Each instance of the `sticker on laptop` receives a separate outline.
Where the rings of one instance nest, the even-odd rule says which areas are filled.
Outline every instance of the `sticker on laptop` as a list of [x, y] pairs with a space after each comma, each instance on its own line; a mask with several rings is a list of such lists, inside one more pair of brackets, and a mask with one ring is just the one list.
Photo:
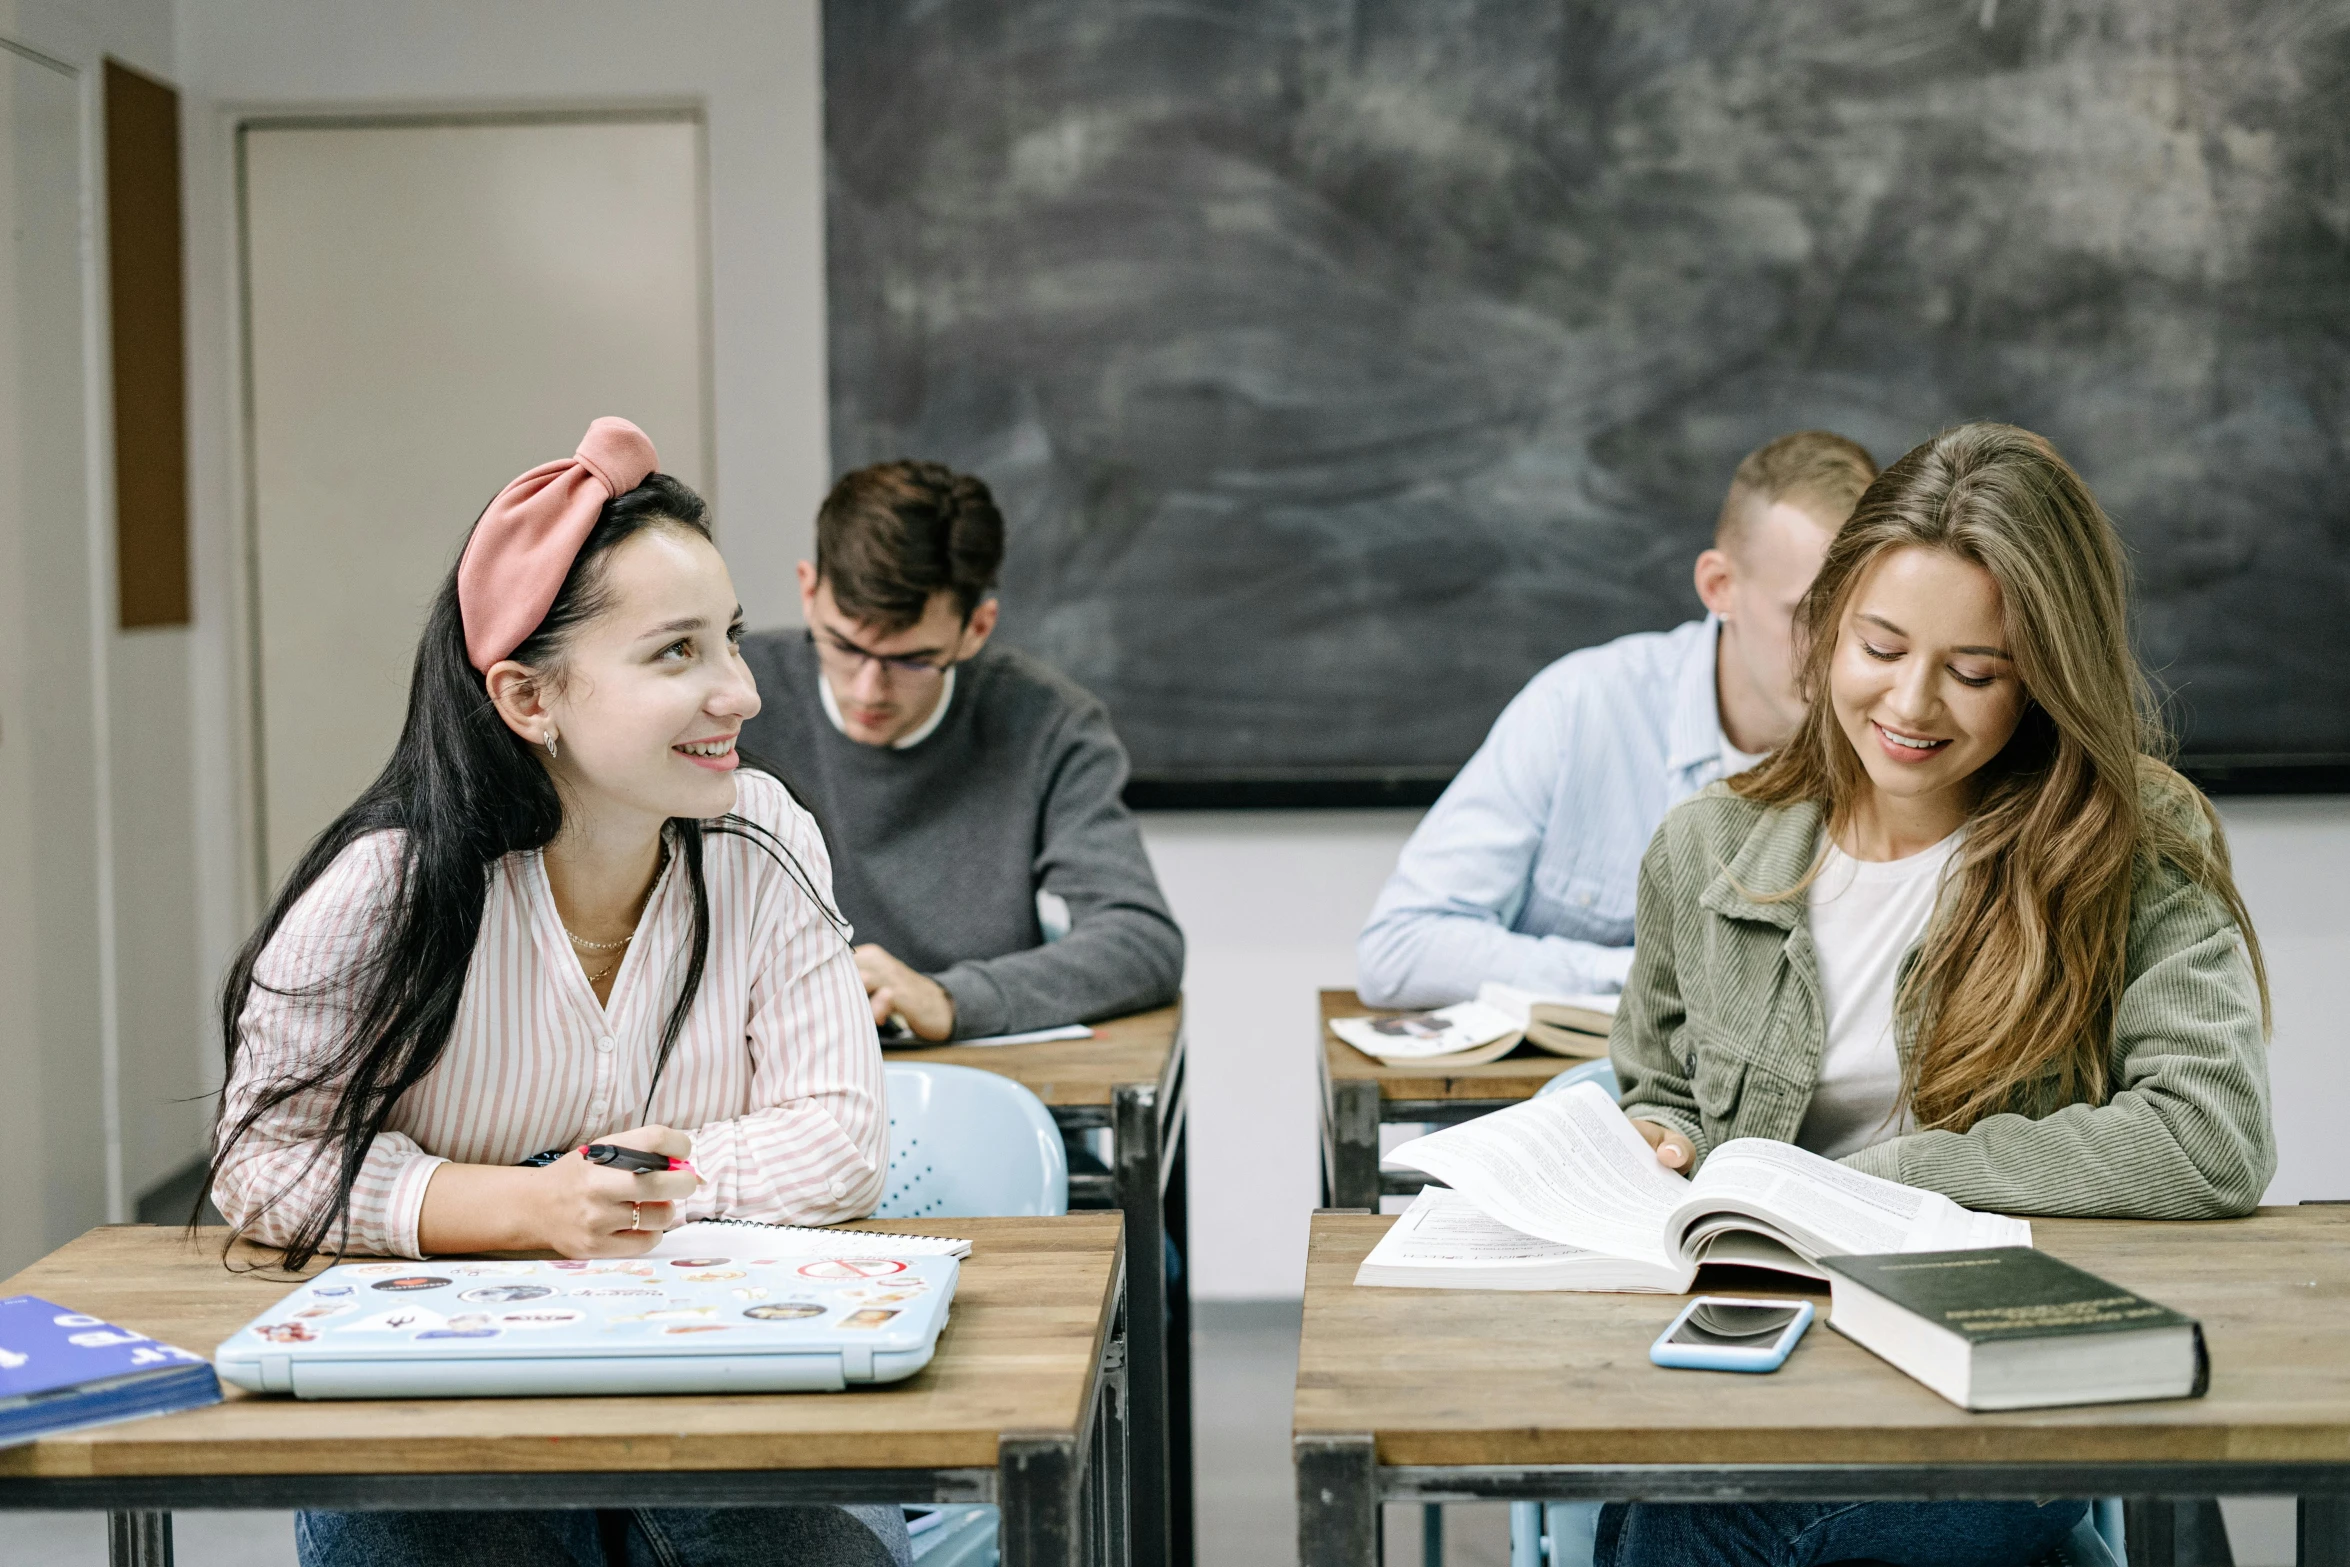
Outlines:
[[406, 1332], [438, 1328], [446, 1325], [446, 1319], [439, 1313], [423, 1307], [411, 1306], [386, 1311], [340, 1326], [334, 1330], [341, 1333], [366, 1332]]
[[824, 1315], [827, 1308], [820, 1305], [799, 1303], [773, 1303], [749, 1306], [741, 1314], [747, 1318], [760, 1321], [789, 1321], [804, 1320]]
[[839, 1258], [815, 1261], [804, 1264], [796, 1270], [800, 1276], [827, 1281], [847, 1281], [886, 1278], [908, 1271], [908, 1264], [902, 1260], [873, 1258]]
[[732, 1260], [724, 1257], [672, 1259], [671, 1267], [690, 1270], [716, 1268], [725, 1266]]
[[537, 1264], [527, 1261], [484, 1261], [460, 1264], [451, 1268], [451, 1272], [464, 1277], [527, 1277], [537, 1272]]
[[406, 1274], [382, 1279], [372, 1285], [374, 1290], [392, 1292], [413, 1292], [438, 1289], [448, 1287], [452, 1282], [451, 1278], [429, 1275]]
[[664, 1333], [670, 1335], [676, 1335], [731, 1331], [730, 1325], [718, 1323], [693, 1323], [673, 1325], [665, 1328]]
[[462, 1340], [477, 1340], [492, 1339], [500, 1336], [501, 1330], [495, 1327], [480, 1326], [458, 1327], [453, 1326], [420, 1332], [415, 1335], [416, 1341]]
[[316, 1321], [338, 1316], [355, 1309], [353, 1302], [328, 1300], [313, 1303], [293, 1313], [290, 1320], [301, 1321]]
[[594, 1285], [575, 1287], [567, 1292], [570, 1297], [580, 1298], [662, 1298], [664, 1291], [644, 1284], [631, 1285]]
[[515, 1329], [540, 1329], [567, 1326], [584, 1320], [586, 1313], [577, 1309], [558, 1307], [540, 1307], [502, 1313], [496, 1319], [500, 1326]]
[[313, 1342], [318, 1338], [317, 1330], [305, 1322], [287, 1321], [258, 1327], [254, 1330], [257, 1336], [266, 1342], [279, 1344]]
[[462, 1302], [480, 1304], [517, 1304], [546, 1298], [556, 1293], [551, 1286], [531, 1284], [507, 1284], [479, 1287], [464, 1291], [458, 1297]]
[[857, 1311], [842, 1319], [838, 1326], [845, 1328], [878, 1328], [902, 1313], [895, 1309], [875, 1309], [870, 1308]]

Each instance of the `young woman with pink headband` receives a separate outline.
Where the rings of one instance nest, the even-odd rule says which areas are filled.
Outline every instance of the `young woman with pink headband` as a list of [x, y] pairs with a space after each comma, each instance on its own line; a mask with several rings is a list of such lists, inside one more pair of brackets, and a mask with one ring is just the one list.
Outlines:
[[[760, 700], [736, 649], [742, 613], [696, 494], [658, 471], [653, 444], [632, 423], [598, 418], [573, 457], [528, 471], [491, 501], [432, 606], [415, 661], [405, 726], [385, 771], [307, 850], [232, 968], [222, 1002], [229, 1075], [212, 1159], [212, 1196], [235, 1231], [301, 1265], [323, 1252], [405, 1256], [539, 1248], [574, 1257], [636, 1255], [673, 1224], [714, 1215], [817, 1224], [867, 1214], [880, 1194], [887, 1153], [881, 1059], [869, 1008], [830, 893], [830, 867], [817, 826], [774, 777], [739, 768], [733, 743]], [[906, 1531], [895, 1507], [473, 1514], [302, 1514], [296, 1535], [305, 1567], [411, 1562], [573, 1563], [579, 1561], [906, 1563]], [[694, 1169], [632, 1175], [582, 1160], [577, 1148], [611, 1142], [691, 1160]]]

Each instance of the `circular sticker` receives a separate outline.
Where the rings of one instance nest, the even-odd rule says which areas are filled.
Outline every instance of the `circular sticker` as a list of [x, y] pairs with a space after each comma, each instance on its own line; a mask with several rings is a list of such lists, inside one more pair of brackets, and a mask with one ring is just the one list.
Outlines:
[[446, 1287], [452, 1282], [449, 1278], [425, 1275], [406, 1275], [383, 1279], [372, 1286], [376, 1291], [407, 1292], [428, 1290]]
[[682, 1269], [705, 1269], [725, 1266], [731, 1259], [723, 1257], [707, 1257], [703, 1258], [672, 1259], [671, 1266]]
[[463, 1302], [485, 1304], [509, 1304], [543, 1299], [556, 1293], [551, 1287], [531, 1284], [513, 1284], [478, 1287], [462, 1292], [458, 1298]]
[[825, 1308], [818, 1305], [777, 1303], [757, 1305], [746, 1308], [742, 1314], [746, 1318], [763, 1321], [784, 1321], [803, 1320], [824, 1315]]
[[257, 1336], [270, 1343], [298, 1343], [315, 1341], [318, 1333], [306, 1322], [288, 1321], [256, 1328]]
[[659, 1298], [664, 1293], [658, 1289], [639, 1285], [590, 1285], [572, 1288], [567, 1294], [577, 1298]]
[[666, 1334], [675, 1335], [724, 1331], [730, 1331], [728, 1325], [715, 1323], [696, 1323], [671, 1326], [663, 1330]]
[[686, 1282], [718, 1282], [742, 1278], [747, 1275], [740, 1269], [723, 1269], [722, 1270], [695, 1272], [683, 1276]]
[[499, 1326], [516, 1329], [542, 1329], [569, 1325], [583, 1320], [586, 1314], [578, 1309], [555, 1307], [551, 1308], [535, 1308], [501, 1314], [497, 1319]]
[[860, 1280], [885, 1278], [907, 1271], [908, 1264], [903, 1261], [890, 1259], [853, 1259], [823, 1259], [803, 1265], [796, 1271], [803, 1277], [828, 1280]]
[[322, 1285], [314, 1288], [311, 1292], [317, 1298], [334, 1298], [351, 1297], [355, 1295], [355, 1289], [348, 1285], [327, 1286]]

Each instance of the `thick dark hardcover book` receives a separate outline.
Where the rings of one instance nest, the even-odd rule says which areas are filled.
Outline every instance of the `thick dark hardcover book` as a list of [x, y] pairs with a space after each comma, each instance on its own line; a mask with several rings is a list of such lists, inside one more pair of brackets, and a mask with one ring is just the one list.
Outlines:
[[2196, 1320], [2043, 1252], [2021, 1247], [1971, 1251], [1822, 1257], [1835, 1299], [1832, 1325], [1963, 1406], [1985, 1408], [2151, 1397], [2200, 1396], [2207, 1389], [2210, 1363]]

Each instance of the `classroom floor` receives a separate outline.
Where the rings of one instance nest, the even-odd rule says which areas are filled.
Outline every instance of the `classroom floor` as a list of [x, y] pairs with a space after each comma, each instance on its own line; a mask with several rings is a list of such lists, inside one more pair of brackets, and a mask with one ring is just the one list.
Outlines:
[[[1296, 1302], [1199, 1302], [1194, 1307], [1194, 1341], [1199, 1567], [1294, 1567], [1296, 1560], [1289, 1432], [1300, 1311]], [[295, 1567], [290, 1513], [187, 1513], [175, 1519], [177, 1567]], [[97, 1515], [19, 1514], [7, 1519], [7, 1567], [96, 1567], [105, 1560], [104, 1523]], [[2235, 1561], [2242, 1567], [2285, 1567], [2295, 1559], [2291, 1502], [2266, 1498], [2224, 1503]], [[1445, 1567], [1508, 1567], [1507, 1507], [1499, 1503], [1445, 1508]], [[1419, 1509], [1394, 1507], [1387, 1512], [1385, 1567], [1422, 1567]]]

